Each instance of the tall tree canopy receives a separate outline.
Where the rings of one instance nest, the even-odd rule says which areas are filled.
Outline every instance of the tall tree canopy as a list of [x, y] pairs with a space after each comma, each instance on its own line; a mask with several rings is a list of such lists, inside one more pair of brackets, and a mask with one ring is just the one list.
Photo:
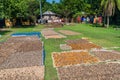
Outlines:
[[61, 0], [59, 6], [59, 13], [64, 16], [67, 17], [71, 16], [77, 12], [84, 11], [86, 12], [89, 8], [90, 7], [86, 2], [85, 4], [83, 0], [73, 0], [75, 1], [69, 0]]
[[[18, 17], [23, 16], [21, 17], [26, 17], [32, 15], [39, 15], [39, 11], [40, 13], [39, 9], [40, 11], [39, 6], [40, 8], [39, 3], [40, 0], [0, 0], [0, 14], [3, 14], [1, 15], [0, 16], [0, 17], [11, 18]], [[43, 9], [42, 7], [43, 11], [47, 9], [45, 9], [46, 7], [46, 5], [48, 5], [46, 1], [47, 0], [42, 0], [42, 5]]]

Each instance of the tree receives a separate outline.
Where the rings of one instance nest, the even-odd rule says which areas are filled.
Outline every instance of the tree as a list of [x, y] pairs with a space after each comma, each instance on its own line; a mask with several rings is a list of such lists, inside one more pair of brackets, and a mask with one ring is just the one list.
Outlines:
[[89, 10], [91, 12], [89, 13], [95, 14], [95, 13], [99, 14], [101, 11], [100, 6], [101, 0], [85, 0], [86, 3], [90, 4], [90, 6], [91, 6]]
[[2, 8], [1, 11], [2, 9], [2, 14], [4, 15], [1, 15], [5, 18], [9, 18], [7, 19], [13, 18], [18, 16], [18, 14], [24, 15], [27, 11], [28, 6], [27, 3], [29, 0], [1, 0], [0, 2], [2, 5], [1, 4]]
[[[103, 8], [103, 13], [104, 17], [107, 17], [107, 27], [109, 27], [109, 17], [114, 15], [115, 11], [116, 8], [120, 9], [120, 0], [103, 0], [101, 1], [101, 5]], [[104, 22], [105, 24], [105, 19]]]
[[53, 5], [47, 2], [45, 2], [44, 5], [42, 4], [43, 5], [42, 8], [42, 12], [51, 11], [53, 10], [52, 6]]
[[52, 5], [51, 3], [52, 8], [51, 6], [51, 11], [56, 12], [54, 13], [58, 13], [60, 9], [59, 8], [59, 3], [57, 3], [53, 0]]
[[39, 2], [35, 0], [29, 0], [28, 3], [28, 7], [27, 12], [28, 16], [26, 17], [30, 17], [32, 22], [34, 22], [35, 25], [36, 23], [37, 16], [40, 14], [40, 8], [39, 10], [40, 5], [39, 7]]
[[85, 10], [84, 7], [85, 9], [85, 5], [83, 1], [84, 0], [73, 0], [75, 1], [69, 0], [61, 0], [59, 6], [58, 5], [59, 10], [59, 14], [60, 14], [65, 17], [67, 17], [65, 18], [71, 17], [77, 12], [79, 12]]
[[3, 7], [4, 7], [3, 4], [3, 0], [1, 0], [0, 3], [0, 16], [1, 14], [0, 18], [4, 18], [4, 15], [3, 10], [4, 12]]

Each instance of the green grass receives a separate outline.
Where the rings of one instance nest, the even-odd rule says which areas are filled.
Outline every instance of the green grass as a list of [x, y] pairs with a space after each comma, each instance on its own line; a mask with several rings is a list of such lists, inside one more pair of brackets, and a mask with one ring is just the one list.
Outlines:
[[[45, 64], [46, 62], [45, 66], [46, 64], [46, 70], [45, 74], [46, 72], [45, 80], [57, 80], [57, 77], [56, 70], [57, 69], [53, 68], [52, 64], [53, 66], [51, 55], [51, 53], [57, 51], [55, 52], [59, 52], [60, 51], [59, 46], [61, 43], [65, 43], [65, 40], [72, 39], [80, 39], [82, 37], [86, 37], [90, 39], [90, 41], [91, 41], [97, 44], [98, 45], [105, 47], [111, 47], [115, 46], [120, 47], [120, 31], [116, 31], [116, 30], [110, 28], [106, 29], [107, 28], [92, 27], [89, 25], [84, 24], [78, 25], [78, 24], [74, 26], [69, 27], [71, 26], [66, 26], [63, 28], [58, 28], [54, 29], [57, 31], [60, 30], [70, 30], [80, 32], [81, 34], [77, 36], [67, 36], [67, 38], [63, 39], [56, 39], [58, 40], [54, 39], [56, 40], [52, 39], [44, 40], [45, 42], [46, 55], [46, 59]], [[120, 49], [120, 48], [118, 49], [119, 51]]]
[[[59, 39], [46, 39], [42, 38], [42, 39], [44, 42], [44, 47], [46, 52], [45, 65], [45, 80], [58, 80], [57, 73], [56, 69], [53, 66], [52, 58], [51, 56], [52, 54], [50, 53], [55, 52], [59, 52], [61, 51], [59, 47], [59, 45], [65, 43], [65, 40], [74, 39], [79, 39], [83, 37], [87, 37], [88, 39], [96, 44], [101, 46], [104, 47], [110, 48], [111, 47], [120, 47], [120, 30], [115, 30], [112, 28], [108, 28], [94, 27], [90, 26], [92, 25], [84, 24], [76, 24], [73, 26], [65, 26], [62, 28], [57, 28], [55, 29], [56, 31], [61, 30], [70, 30], [75, 31], [81, 33], [80, 35], [74, 36], [67, 36], [67, 38]], [[8, 30], [11, 32], [8, 32], [4, 33], [2, 38], [0, 38], [0, 41], [2, 41], [8, 38], [11, 33], [18, 32], [26, 32], [37, 31], [41, 31], [42, 28], [44, 28], [43, 25], [40, 25], [36, 27], [24, 28], [13, 28]], [[116, 49], [116, 50], [120, 51], [120, 48]]]

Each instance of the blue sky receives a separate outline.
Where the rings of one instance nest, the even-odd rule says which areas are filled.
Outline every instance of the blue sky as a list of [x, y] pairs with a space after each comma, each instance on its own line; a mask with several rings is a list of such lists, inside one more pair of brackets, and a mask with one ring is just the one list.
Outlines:
[[[53, 3], [52, 2], [53, 0], [47, 0], [47, 2]], [[60, 0], [54, 0], [54, 1], [58, 3]]]

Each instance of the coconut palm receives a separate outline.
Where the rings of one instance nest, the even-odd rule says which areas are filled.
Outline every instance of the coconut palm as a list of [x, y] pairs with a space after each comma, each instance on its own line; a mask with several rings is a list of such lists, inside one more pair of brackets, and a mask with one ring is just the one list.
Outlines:
[[104, 17], [107, 17], [107, 27], [109, 27], [109, 17], [114, 15], [116, 7], [117, 8], [120, 10], [120, 0], [102, 0], [101, 3], [102, 8], [103, 6], [103, 11]]

